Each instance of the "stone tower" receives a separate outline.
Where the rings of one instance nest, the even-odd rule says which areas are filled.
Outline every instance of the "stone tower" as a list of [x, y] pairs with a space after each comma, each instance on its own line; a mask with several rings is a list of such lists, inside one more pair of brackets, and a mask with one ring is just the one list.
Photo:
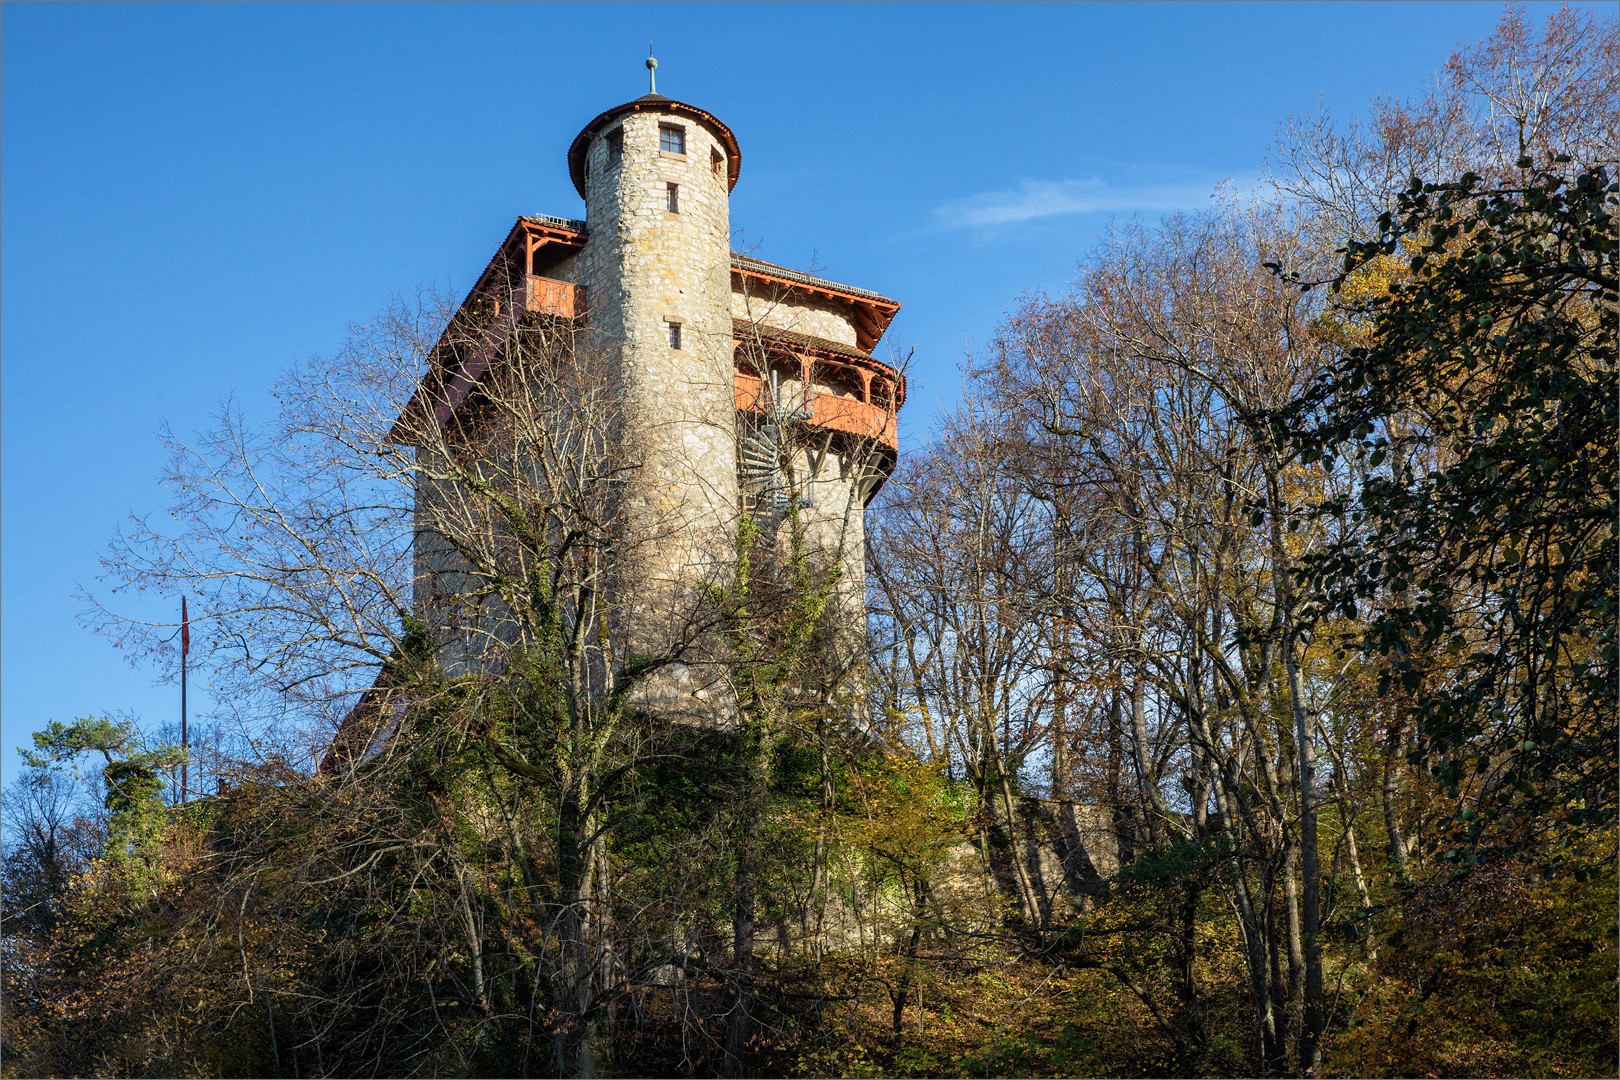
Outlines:
[[[628, 517], [644, 526], [633, 557], [619, 570], [614, 617], [635, 651], [656, 652], [701, 607], [704, 584], [724, 582], [732, 568], [738, 524], [747, 515], [771, 538], [789, 518], [807, 544], [841, 565], [837, 621], [847, 642], [858, 638], [864, 627], [862, 513], [897, 461], [896, 413], [904, 400], [904, 377], [871, 355], [900, 305], [884, 296], [733, 252], [730, 245], [729, 195], [740, 174], [740, 147], [729, 127], [703, 109], [651, 93], [598, 114], [568, 148], [567, 167], [586, 208], [586, 219], [521, 216], [455, 315], [392, 438], [417, 449], [476, 441], [478, 394], [501, 366], [502, 351], [524, 327], [553, 326], [610, 363], [633, 406], [640, 462], [622, 492]], [[484, 668], [474, 641], [502, 638], [500, 607], [468, 603], [478, 584], [424, 513], [441, 494], [418, 485], [415, 611], [438, 641], [440, 662], [454, 675]], [[640, 703], [674, 719], [725, 714], [722, 664], [667, 667]]]
[[[731, 321], [729, 193], [741, 167], [737, 140], [728, 127], [701, 109], [651, 93], [597, 115], [576, 137], [567, 155], [571, 176], [586, 205], [588, 239], [575, 272], [589, 294], [588, 342], [616, 355], [643, 431], [647, 456], [631, 499], [642, 528], [658, 537], [641, 550], [626, 612], [636, 647], [650, 651], [682, 630], [678, 623], [690, 620], [698, 588], [722, 580], [731, 556], [738, 500]], [[676, 684], [691, 684], [693, 674], [677, 667]], [[661, 698], [698, 689], [661, 687]]]

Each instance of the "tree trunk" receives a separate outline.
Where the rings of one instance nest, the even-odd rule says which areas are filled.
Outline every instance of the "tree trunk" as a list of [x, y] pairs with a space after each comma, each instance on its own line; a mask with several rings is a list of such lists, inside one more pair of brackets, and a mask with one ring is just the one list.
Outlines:
[[1136, 761], [1148, 809], [1149, 842], [1156, 847], [1165, 843], [1169, 814], [1168, 807], [1159, 788], [1159, 772], [1151, 757], [1145, 717], [1145, 679], [1138, 675], [1131, 702], [1131, 723]]
[[817, 831], [812, 879], [811, 905], [806, 920], [806, 935], [810, 942], [813, 955], [818, 962], [824, 954], [825, 944], [823, 939], [829, 876], [828, 860], [830, 854], [827, 839], [827, 816], [832, 809], [834, 797], [824, 729], [820, 731], [819, 755], [820, 769], [820, 800], [818, 805], [821, 815]]
[[591, 888], [591, 946], [597, 969], [594, 981], [594, 994], [605, 1000], [599, 1021], [592, 1019], [589, 1036], [593, 1044], [600, 1042], [605, 1050], [612, 1050], [609, 1040], [598, 1036], [611, 1031], [617, 1019], [617, 995], [612, 991], [616, 984], [615, 968], [617, 957], [613, 948], [612, 928], [610, 920], [613, 907], [610, 891], [612, 878], [605, 832], [596, 836], [593, 845]]
[[469, 891], [466, 868], [452, 850], [453, 869], [457, 883], [457, 908], [463, 932], [466, 939], [471, 965], [475, 1007], [487, 1016], [490, 1011], [483, 964], [481, 920], [475, 916]]
[[1320, 1043], [1324, 1025], [1325, 1004], [1320, 945], [1320, 895], [1318, 833], [1315, 793], [1314, 709], [1306, 710], [1296, 705], [1296, 715], [1301, 717], [1298, 729], [1301, 789], [1301, 822], [1304, 889], [1303, 920], [1305, 973], [1303, 1033], [1300, 1051], [1300, 1068], [1307, 1076], [1317, 1076], [1320, 1070]]
[[591, 942], [591, 917], [588, 891], [593, 871], [594, 846], [588, 842], [591, 824], [578, 790], [570, 790], [560, 801], [558, 817], [558, 899], [562, 909], [558, 920], [559, 964], [554, 999], [562, 1016], [554, 1042], [553, 1071], [556, 1076], [583, 1076], [595, 1071], [587, 1033], [589, 1012], [593, 1001], [596, 969]]
[[1004, 758], [996, 738], [992, 721], [987, 714], [984, 719], [984, 737], [1001, 797], [1006, 820], [1006, 836], [1010, 863], [1020, 896], [1027, 925], [1039, 931], [1044, 925], [1037, 899], [1025, 865], [1024, 853], [1018, 828], [1016, 806], [1012, 796]]
[[744, 735], [744, 756], [743, 792], [739, 814], [736, 871], [734, 896], [732, 979], [733, 998], [727, 1021], [724, 1049], [726, 1076], [737, 1077], [745, 1075], [747, 1070], [747, 1044], [753, 1030], [753, 1002], [752, 969], [757, 917], [758, 864], [758, 837], [763, 818], [769, 772], [768, 749], [763, 721], [756, 719], [750, 721]]
[[[1300, 914], [1301, 958], [1304, 969], [1304, 986], [1293, 995], [1303, 1006], [1299, 1067], [1307, 1075], [1316, 1076], [1320, 1066], [1320, 1041], [1324, 1020], [1324, 1000], [1319, 935], [1319, 858], [1317, 816], [1315, 801], [1315, 745], [1316, 709], [1304, 686], [1300, 666], [1300, 634], [1295, 622], [1295, 598], [1292, 590], [1290, 563], [1283, 532], [1283, 508], [1279, 466], [1274, 460], [1266, 463], [1268, 499], [1271, 503], [1270, 521], [1273, 589], [1276, 605], [1282, 616], [1283, 657], [1295, 728], [1300, 830], [1298, 846], [1290, 843], [1290, 862], [1298, 859], [1303, 878], [1303, 910]], [[1290, 956], [1292, 968], [1295, 952], [1294, 901], [1290, 896]], [[1286, 872], [1289, 891], [1293, 891], [1293, 867]]]
[[1272, 1062], [1281, 1060], [1271, 987], [1268, 942], [1262, 911], [1257, 908], [1240, 852], [1257, 847], [1263, 840], [1249, 808], [1244, 804], [1238, 781], [1243, 766], [1240, 761], [1219, 758], [1214, 749], [1216, 743], [1206, 717], [1200, 718], [1196, 732], [1202, 744], [1212, 748], [1207, 759], [1210, 771], [1210, 784], [1221, 812], [1217, 831], [1227, 839], [1234, 854], [1225, 863], [1232, 903], [1238, 918], [1255, 1028], [1256, 1051], [1261, 1065], [1257, 1072], [1270, 1073]]
[[1350, 813], [1351, 797], [1344, 760], [1341, 754], [1336, 760], [1336, 767], [1334, 771], [1334, 788], [1341, 807], [1341, 813], [1345, 820], [1344, 828], [1346, 849], [1360, 910], [1358, 918], [1369, 960], [1375, 961], [1379, 958], [1375, 937], [1369, 917], [1372, 905], [1360, 860], [1354, 825], [1354, 816]]
[[1243, 939], [1244, 956], [1250, 982], [1251, 1004], [1255, 1022], [1257, 1050], [1263, 1063], [1270, 1063], [1281, 1059], [1270, 981], [1269, 953], [1266, 929], [1260, 912], [1255, 909], [1253, 895], [1240, 865], [1234, 859], [1230, 871]]
[[905, 951], [905, 963], [898, 989], [892, 993], [892, 1052], [897, 1054], [901, 1048], [903, 1018], [906, 1000], [910, 993], [914, 978], [917, 953], [922, 931], [921, 919], [916, 918]]
[[1410, 854], [1407, 840], [1401, 825], [1398, 802], [1404, 730], [1402, 719], [1397, 719], [1388, 732], [1381, 789], [1382, 807], [1389, 844], [1390, 858], [1399, 882], [1404, 883], [1410, 880]]
[[[1270, 1007], [1275, 1027], [1275, 1041], [1270, 1050], [1267, 1069], [1268, 1074], [1281, 1074], [1287, 1068], [1287, 1049], [1292, 1035], [1294, 1011], [1292, 993], [1293, 980], [1284, 980], [1281, 968], [1284, 945], [1277, 918], [1278, 867], [1273, 856], [1268, 858], [1261, 880], [1264, 898], [1264, 919], [1266, 935]], [[1288, 876], [1284, 867], [1284, 880]]]

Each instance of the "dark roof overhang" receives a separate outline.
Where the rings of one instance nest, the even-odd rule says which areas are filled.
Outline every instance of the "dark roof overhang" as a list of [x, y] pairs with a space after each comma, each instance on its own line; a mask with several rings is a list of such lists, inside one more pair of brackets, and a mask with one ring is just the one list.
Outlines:
[[478, 300], [496, 293], [509, 268], [515, 265], [528, 277], [523, 257], [531, 248], [550, 243], [574, 251], [583, 247], [588, 237], [585, 221], [543, 215], [520, 216], [450, 320], [429, 355], [427, 369], [412, 396], [393, 425], [386, 439], [387, 443], [409, 444], [412, 424], [421, 424], [428, 409], [444, 415], [459, 406], [471, 387], [484, 375], [486, 358], [473, 358], [473, 370], [460, 370], [455, 342], [470, 343], [478, 338], [480, 319], [475, 309]]
[[899, 302], [870, 291], [835, 282], [738, 253], [731, 252], [731, 272], [738, 277], [840, 301], [849, 305], [855, 317], [858, 343], [861, 349], [869, 352], [883, 336], [901, 306]]

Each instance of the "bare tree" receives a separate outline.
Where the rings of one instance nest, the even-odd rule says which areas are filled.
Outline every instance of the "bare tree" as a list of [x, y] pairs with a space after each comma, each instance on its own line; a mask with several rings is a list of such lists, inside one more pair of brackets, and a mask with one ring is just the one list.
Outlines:
[[[189, 592], [211, 647], [204, 660], [256, 758], [314, 764], [311, 748], [328, 748], [306, 811], [333, 842], [295, 858], [275, 844], [260, 853], [295, 868], [290, 886], [320, 891], [383, 867], [428, 884], [443, 903], [416, 912], [459, 946], [454, 962], [429, 965], [462, 984], [480, 1023], [498, 1025], [499, 1003], [519, 1008], [561, 1072], [590, 1071], [593, 1026], [628, 974], [611, 911], [608, 833], [634, 810], [621, 799], [627, 777], [668, 729], [651, 723], [636, 694], [654, 675], [677, 664], [717, 661], [701, 595], [682, 611], [658, 611], [659, 639], [625, 602], [645, 567], [641, 552], [670, 526], [630, 497], [642, 458], [639, 421], [612, 354], [591, 345], [570, 319], [542, 313], [521, 316], [477, 295], [453, 319], [438, 301], [396, 305], [379, 321], [359, 327], [339, 357], [301, 367], [282, 384], [282, 421], [257, 435], [232, 411], [194, 448], [171, 438], [178, 530], [164, 533], [139, 521], [113, 548], [114, 591], [132, 586]], [[103, 606], [97, 624], [147, 654], [163, 651], [163, 628], [123, 622]], [[239, 872], [258, 876], [269, 862], [253, 862]], [[351, 984], [339, 996], [367, 996]]]
[[870, 573], [885, 637], [874, 669], [886, 672], [891, 731], [925, 758], [972, 785], [978, 800], [980, 849], [1017, 900], [1028, 928], [1038, 928], [1043, 918], [1021, 851], [1014, 791], [1021, 788], [1022, 761], [1037, 751], [1042, 738], [1027, 707], [1038, 669], [1037, 629], [1013, 591], [1032, 542], [1027, 502], [1013, 483], [984, 418], [965, 409], [931, 450], [915, 454], [887, 492], [868, 544]]
[[[1620, 124], [1613, 105], [1620, 90], [1620, 23], [1567, 4], [1550, 13], [1538, 33], [1524, 8], [1509, 5], [1495, 31], [1484, 40], [1457, 48], [1428, 87], [1410, 99], [1374, 98], [1366, 118], [1335, 119], [1324, 104], [1313, 114], [1286, 117], [1280, 125], [1267, 162], [1271, 181], [1318, 221], [1320, 242], [1329, 249], [1377, 235], [1377, 216], [1393, 208], [1395, 196], [1414, 177], [1431, 180], [1456, 177], [1470, 170], [1493, 180], [1507, 177], [1522, 157], [1575, 174], [1582, 167], [1615, 162], [1620, 154]], [[1565, 167], [1553, 159], [1563, 153], [1574, 159]]]
[[[1308, 259], [1311, 249], [1287, 213], [1275, 207], [1232, 203], [1207, 215], [1172, 217], [1156, 228], [1127, 224], [1084, 262], [1074, 295], [1058, 301], [1032, 300], [1005, 328], [980, 368], [984, 397], [1005, 403], [1007, 456], [1062, 540], [1060, 564], [1026, 581], [1024, 603], [1072, 631], [1063, 641], [1068, 666], [1092, 671], [1132, 757], [1150, 844], [1222, 835], [1246, 856], [1228, 862], [1224, 880], [1242, 928], [1262, 1057], [1277, 1069], [1295, 1048], [1303, 1070], [1313, 1068], [1322, 1024], [1316, 743], [1321, 713], [1338, 691], [1343, 674], [1321, 663], [1323, 642], [1313, 651], [1292, 579], [1299, 557], [1323, 541], [1324, 518], [1302, 527], [1304, 508], [1321, 494], [1299, 464], [1273, 452], [1257, 417], [1289, 401], [1333, 360], [1336, 343], [1316, 329], [1320, 301], [1269, 275], [1264, 262]], [[1287, 956], [1287, 984], [1272, 977], [1280, 951]], [[1297, 1039], [1286, 1038], [1278, 1013], [1290, 1014]], [[1193, 1008], [1190, 976], [1178, 993]]]
[[54, 930], [75, 881], [101, 853], [106, 839], [106, 825], [73, 776], [58, 771], [31, 771], [8, 787], [0, 820], [0, 840], [3, 844], [4, 937], [6, 942], [8, 973], [28, 966], [18, 952], [44, 947]]

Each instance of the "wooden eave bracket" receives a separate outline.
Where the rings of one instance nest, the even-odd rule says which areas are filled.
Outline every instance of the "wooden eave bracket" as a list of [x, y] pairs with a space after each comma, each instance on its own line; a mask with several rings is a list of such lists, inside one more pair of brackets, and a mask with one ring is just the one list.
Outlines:
[[894, 314], [893, 310], [883, 314], [874, 313], [869, 307], [858, 302], [852, 306], [856, 324], [857, 344], [862, 351], [871, 352], [881, 338]]
[[[818, 347], [812, 343], [788, 340], [775, 336], [773, 327], [760, 323], [749, 323], [745, 320], [734, 320], [739, 328], [734, 330], [733, 345], [734, 355], [741, 356], [747, 347], [771, 345], [803, 364], [822, 365], [837, 368], [847, 368], [860, 373], [869, 399], [872, 385], [881, 380], [886, 381], [892, 389], [894, 409], [896, 413], [905, 405], [907, 382], [904, 373], [872, 356], [859, 357], [831, 349]], [[757, 372], [739, 369], [742, 375], [761, 377]]]

